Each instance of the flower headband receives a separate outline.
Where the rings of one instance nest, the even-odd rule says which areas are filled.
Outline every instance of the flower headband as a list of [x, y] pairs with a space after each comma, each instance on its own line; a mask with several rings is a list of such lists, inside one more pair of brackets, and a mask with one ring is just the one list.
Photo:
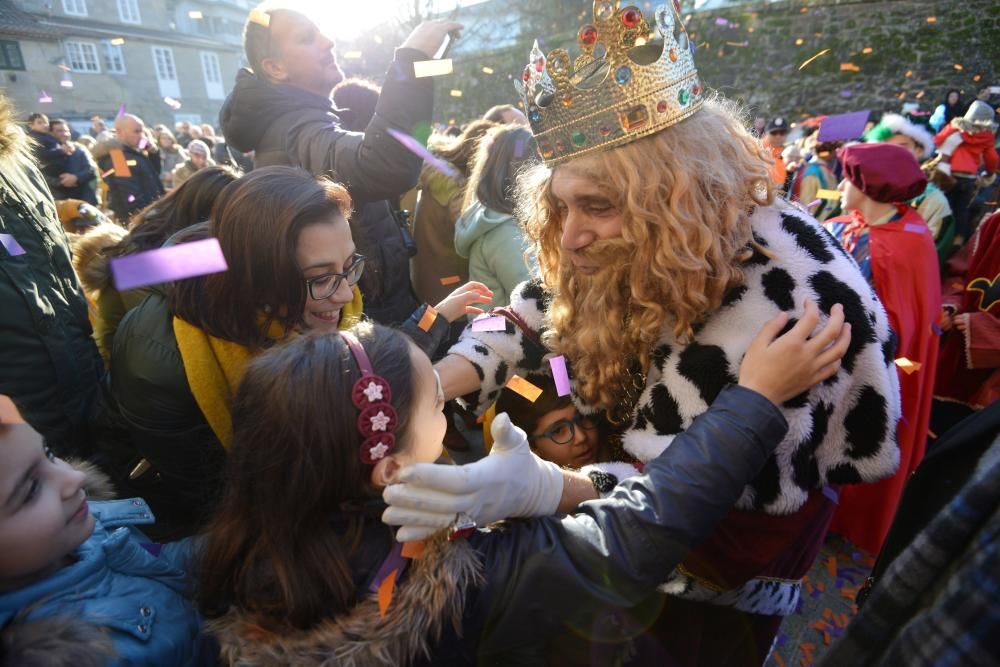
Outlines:
[[361, 461], [367, 465], [372, 465], [386, 456], [395, 446], [395, 438], [394, 431], [397, 424], [397, 415], [391, 404], [391, 387], [385, 379], [375, 374], [369, 359], [363, 347], [354, 334], [346, 331], [338, 332], [350, 349], [361, 372], [361, 378], [355, 382], [352, 391], [352, 402], [359, 411], [357, 426], [363, 440], [359, 453]]

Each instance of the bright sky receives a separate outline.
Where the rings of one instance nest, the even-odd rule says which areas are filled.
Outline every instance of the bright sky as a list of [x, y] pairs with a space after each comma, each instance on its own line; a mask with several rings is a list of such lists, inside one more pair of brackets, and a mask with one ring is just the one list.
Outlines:
[[[394, 17], [405, 17], [411, 14], [415, 0], [328, 0], [324, 2], [317, 2], [313, 0], [291, 0], [290, 4], [297, 6], [303, 13], [312, 18], [323, 28], [325, 33], [334, 38], [344, 38], [369, 29]], [[449, 11], [457, 6], [462, 7], [481, 3], [486, 0], [419, 0], [421, 10], [425, 10], [429, 5], [434, 12]]]

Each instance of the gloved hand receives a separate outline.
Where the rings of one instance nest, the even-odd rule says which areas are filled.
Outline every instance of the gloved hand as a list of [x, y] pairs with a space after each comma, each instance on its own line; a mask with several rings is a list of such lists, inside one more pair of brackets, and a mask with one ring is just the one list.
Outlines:
[[493, 421], [491, 432], [495, 442], [489, 456], [474, 463], [458, 466], [431, 464], [414, 464], [403, 469], [399, 475], [400, 483], [387, 486], [382, 495], [389, 506], [381, 517], [386, 524], [402, 526], [397, 534], [397, 540], [403, 542], [423, 539], [453, 524], [458, 513], [467, 513], [480, 527], [504, 518], [546, 516], [556, 513], [563, 491], [563, 476], [560, 468], [555, 464], [541, 459], [531, 452], [525, 433], [511, 424], [507, 415], [501, 412]]

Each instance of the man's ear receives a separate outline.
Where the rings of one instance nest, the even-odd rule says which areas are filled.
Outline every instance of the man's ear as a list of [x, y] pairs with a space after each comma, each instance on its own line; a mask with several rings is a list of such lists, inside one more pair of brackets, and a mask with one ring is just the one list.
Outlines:
[[263, 75], [270, 80], [282, 82], [287, 80], [289, 75], [283, 64], [273, 58], [264, 58], [260, 64]]
[[370, 480], [373, 486], [380, 488], [385, 487], [396, 482], [402, 466], [401, 462], [393, 455], [388, 455], [375, 463], [372, 471]]

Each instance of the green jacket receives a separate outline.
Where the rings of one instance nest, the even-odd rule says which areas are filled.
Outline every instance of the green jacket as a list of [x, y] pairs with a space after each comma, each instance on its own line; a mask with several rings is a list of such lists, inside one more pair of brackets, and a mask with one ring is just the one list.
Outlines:
[[494, 297], [492, 304], [480, 306], [484, 309], [509, 305], [510, 295], [516, 285], [530, 279], [530, 273], [538, 266], [534, 257], [525, 258], [526, 242], [522, 231], [512, 216], [486, 208], [477, 201], [464, 212], [455, 225], [455, 247], [459, 255], [469, 259], [469, 280], [483, 282], [493, 291]]
[[11, 397], [28, 423], [41, 433], [59, 455], [85, 455], [90, 452], [89, 412], [98, 393], [104, 367], [93, 339], [86, 300], [72, 266], [70, 248], [43, 177], [26, 153], [8, 145], [5, 155], [0, 155], [0, 233], [13, 237], [23, 250], [23, 254], [0, 247], [0, 393]]

